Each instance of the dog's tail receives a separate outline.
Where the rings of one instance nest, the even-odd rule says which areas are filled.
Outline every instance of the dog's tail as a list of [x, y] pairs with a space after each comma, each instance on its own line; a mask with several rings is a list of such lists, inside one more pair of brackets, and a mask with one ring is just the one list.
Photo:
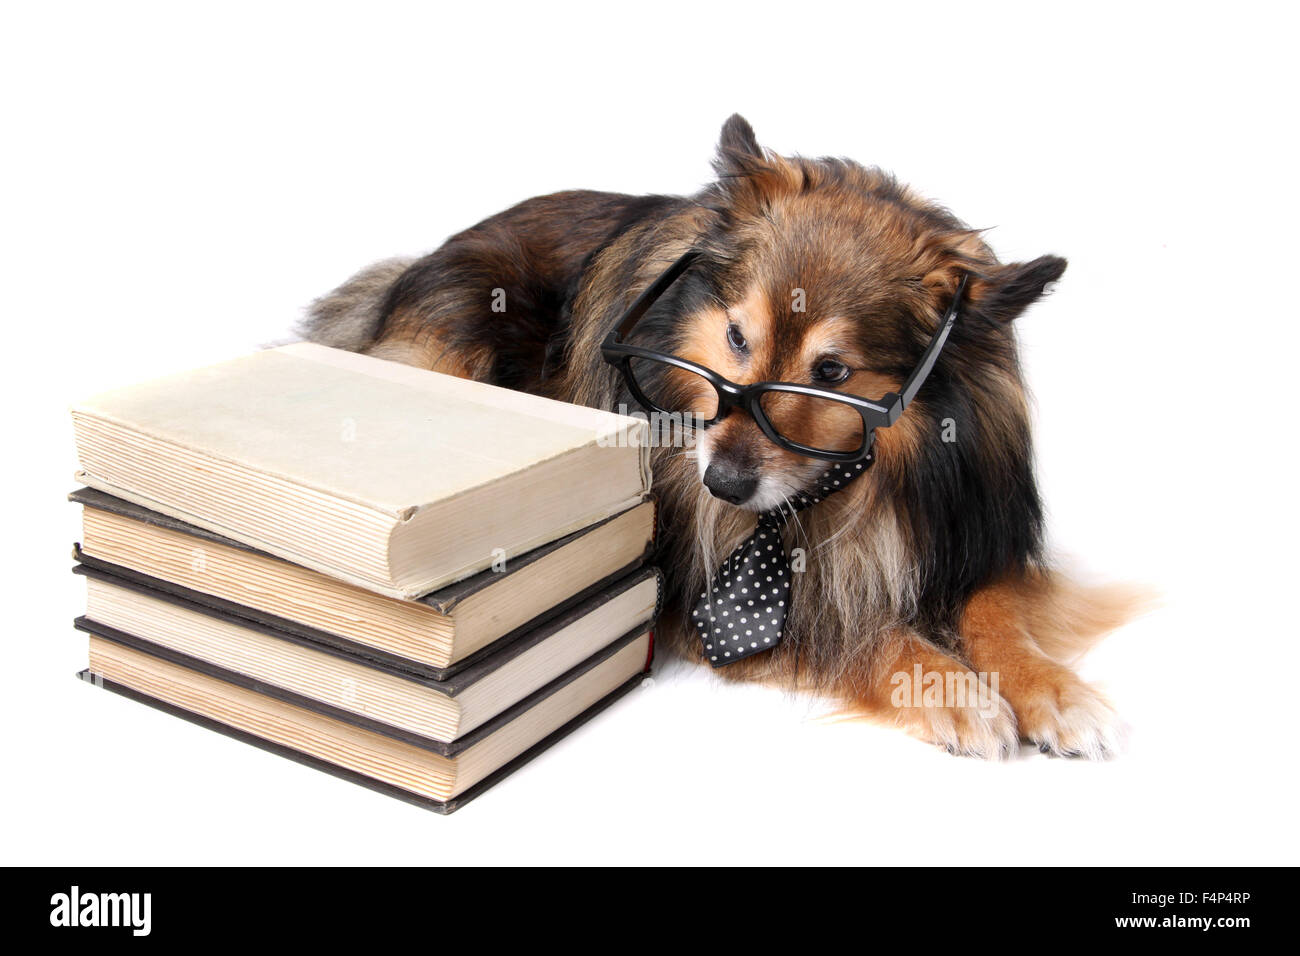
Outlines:
[[309, 307], [297, 330], [302, 339], [337, 348], [360, 352], [374, 344], [379, 335], [384, 319], [384, 307], [391, 287], [415, 260], [399, 257], [381, 261], [364, 269], [329, 293], [315, 300]]
[[1030, 589], [1035, 593], [1023, 605], [1029, 632], [1047, 655], [1066, 664], [1075, 662], [1109, 633], [1159, 604], [1159, 595], [1152, 587], [1138, 584], [1083, 584], [1062, 571], [1049, 571], [1037, 578]]

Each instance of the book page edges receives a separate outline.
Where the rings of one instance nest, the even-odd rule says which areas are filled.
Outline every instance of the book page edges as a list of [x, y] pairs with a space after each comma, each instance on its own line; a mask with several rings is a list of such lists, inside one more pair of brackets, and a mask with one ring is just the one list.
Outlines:
[[199, 516], [116, 485], [84, 470], [78, 470], [74, 476], [77, 481], [89, 487], [167, 516], [243, 543], [271, 555], [372, 592], [399, 599], [412, 599], [412, 596], [389, 583], [357, 574], [318, 559], [252, 536]]
[[[195, 526], [245, 543], [266, 553], [360, 588], [392, 598], [411, 601], [418, 600], [433, 591], [478, 573], [491, 566], [492, 557], [462, 566], [452, 571], [416, 582], [397, 583], [368, 578], [308, 555], [261, 540], [256, 540], [217, 523], [115, 485], [83, 470], [75, 473], [76, 480], [87, 486]], [[561, 528], [536, 535], [509, 550], [508, 557], [521, 554], [577, 531], [635, 506], [644, 500], [644, 492], [578, 518]]]

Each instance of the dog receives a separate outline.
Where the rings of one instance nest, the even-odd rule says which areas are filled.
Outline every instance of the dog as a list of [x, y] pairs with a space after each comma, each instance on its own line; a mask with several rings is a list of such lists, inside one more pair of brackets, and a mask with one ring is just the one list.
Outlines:
[[[737, 382], [818, 383], [869, 399], [897, 392], [965, 279], [958, 317], [930, 376], [896, 425], [877, 429], [871, 467], [848, 487], [798, 515], [783, 532], [807, 557], [794, 581], [781, 643], [718, 670], [722, 678], [776, 684], [833, 699], [842, 714], [887, 720], [954, 753], [996, 758], [1017, 754], [1023, 739], [1052, 754], [1103, 758], [1119, 748], [1122, 724], [1106, 699], [1074, 673], [1071, 662], [1133, 613], [1139, 597], [1124, 587], [1082, 587], [1050, 564], [1043, 549], [1044, 515], [1034, 476], [1030, 416], [1013, 322], [1064, 274], [1067, 260], [1050, 254], [1027, 262], [1001, 263], [977, 231], [880, 170], [843, 159], [786, 157], [760, 146], [749, 123], [737, 114], [724, 122], [714, 164], [718, 179], [690, 197], [571, 191], [530, 199], [457, 234], [422, 259], [386, 259], [311, 304], [300, 332], [311, 341], [605, 410], [637, 408], [618, 371], [602, 359], [601, 343], [630, 302], [683, 253], [699, 250], [698, 262], [638, 327], [637, 336]], [[721, 558], [753, 531], [755, 515], [811, 487], [826, 465], [768, 441], [751, 416], [736, 411], [699, 433], [694, 448], [655, 447], [651, 465], [663, 515], [658, 560], [668, 580], [660, 644], [693, 661], [704, 656], [686, 617]]]

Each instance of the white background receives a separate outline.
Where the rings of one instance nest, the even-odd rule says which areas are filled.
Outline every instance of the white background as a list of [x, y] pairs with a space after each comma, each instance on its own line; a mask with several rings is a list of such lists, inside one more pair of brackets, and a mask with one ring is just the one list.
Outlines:
[[[834, 862], [872, 864], [1296, 863], [1295, 402], [1297, 202], [1292, 11], [1283, 6], [1023, 6], [864, 4], [401, 6], [216, 4], [205, 13], [163, 5], [5, 5], [0, 50], [5, 429], [3, 863], [145, 863]], [[449, 234], [528, 196], [571, 187], [682, 194], [704, 184], [719, 125], [734, 110], [747, 115], [764, 143], [784, 152], [845, 155], [889, 168], [988, 234], [1004, 260], [1060, 252], [1072, 262], [1057, 292], [1021, 319], [1027, 374], [1036, 395], [1041, 477], [1056, 546], [1096, 576], [1149, 581], [1164, 591], [1163, 609], [1115, 634], [1086, 663], [1132, 725], [1127, 753], [1102, 765], [1028, 755], [1002, 765], [952, 758], [889, 729], [820, 723], [807, 703], [673, 669], [458, 814], [442, 819], [145, 709], [76, 681], [86, 642], [68, 623], [82, 609], [81, 583], [68, 573], [79, 510], [64, 501], [75, 463], [66, 405], [84, 394], [236, 355], [285, 337], [304, 304], [376, 257], [429, 250]]]

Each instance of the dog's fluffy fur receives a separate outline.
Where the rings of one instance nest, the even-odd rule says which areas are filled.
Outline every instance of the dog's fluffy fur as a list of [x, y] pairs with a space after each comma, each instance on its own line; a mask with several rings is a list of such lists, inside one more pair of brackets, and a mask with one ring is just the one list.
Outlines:
[[[760, 147], [747, 121], [735, 115], [724, 125], [715, 164], [719, 179], [693, 197], [634, 196], [578, 191], [530, 199], [457, 235], [419, 261], [391, 260], [370, 267], [312, 306], [303, 333], [315, 341], [591, 406], [637, 408], [616, 371], [603, 361], [598, 347], [617, 317], [640, 291], [689, 247], [705, 255], [638, 325], [635, 340], [696, 360], [735, 381], [806, 381], [827, 359], [851, 370], [841, 389], [873, 399], [900, 388], [965, 274], [970, 276], [959, 319], [932, 375], [897, 425], [877, 432], [875, 465], [847, 489], [803, 513], [787, 528], [789, 546], [807, 551], [806, 570], [797, 576], [784, 641], [776, 648], [719, 670], [724, 678], [773, 682], [836, 698], [851, 713], [884, 717], [953, 751], [999, 757], [1014, 752], [1020, 736], [1056, 753], [1102, 756], [1115, 748], [1117, 721], [1110, 707], [1066, 663], [1128, 614], [1132, 594], [1079, 588], [1043, 561], [1042, 511], [1034, 478], [1028, 408], [1012, 322], [1065, 271], [1066, 261], [1054, 256], [1001, 264], [979, 234], [884, 173], [843, 159], [784, 158]], [[734, 414], [702, 434], [698, 449], [657, 448], [653, 475], [664, 513], [661, 560], [671, 586], [662, 642], [692, 659], [702, 655], [682, 615], [724, 555], [752, 530], [754, 513], [809, 485], [826, 466], [772, 446], [745, 415]], [[920, 664], [924, 672], [999, 674], [994, 708], [949, 701], [933, 706], [895, 706], [893, 679]], [[738, 507], [714, 497], [700, 477], [722, 472], [751, 479], [756, 491]], [[742, 350], [727, 339], [733, 325], [746, 341]], [[804, 290], [804, 311], [791, 307], [795, 289]]]

